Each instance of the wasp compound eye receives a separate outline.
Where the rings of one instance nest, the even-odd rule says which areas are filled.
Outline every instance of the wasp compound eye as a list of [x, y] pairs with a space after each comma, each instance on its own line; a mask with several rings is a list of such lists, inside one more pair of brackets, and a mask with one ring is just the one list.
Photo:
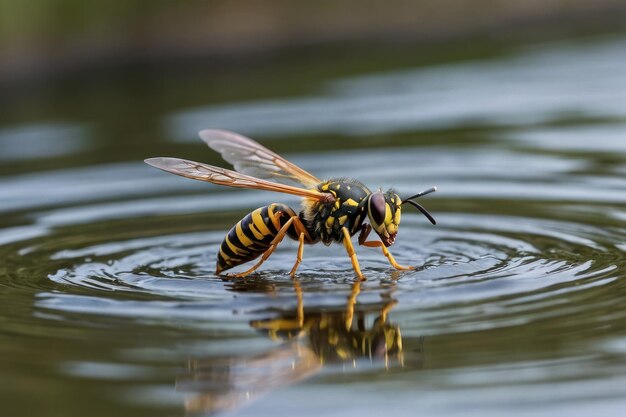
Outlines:
[[383, 194], [378, 192], [372, 194], [369, 200], [369, 213], [372, 220], [378, 225], [383, 224], [385, 218], [386, 202]]

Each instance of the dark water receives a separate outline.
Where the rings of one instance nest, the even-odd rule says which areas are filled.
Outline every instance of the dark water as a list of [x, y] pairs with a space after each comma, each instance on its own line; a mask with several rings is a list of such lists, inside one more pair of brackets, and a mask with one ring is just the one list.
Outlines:
[[[168, 80], [119, 76], [42, 89], [5, 107], [0, 123], [0, 298], [0, 397], [9, 415], [50, 416], [86, 415], [183, 416], [228, 410], [235, 415], [400, 415], [621, 415], [626, 406], [626, 71], [626, 40], [617, 36], [512, 49], [496, 56], [410, 67], [388, 62], [388, 68], [367, 71], [332, 62], [316, 68], [278, 66], [218, 76], [173, 77]], [[342, 246], [308, 246], [296, 282], [286, 275], [295, 260], [296, 242], [284, 243], [258, 273], [245, 280], [224, 281], [213, 275], [216, 250], [228, 228], [252, 209], [274, 201], [298, 205], [298, 199], [263, 192], [233, 190], [197, 183], [156, 171], [140, 162], [145, 156], [172, 155], [225, 165], [196, 139], [195, 131], [211, 126], [247, 133], [320, 177], [352, 176], [374, 188], [394, 186], [403, 196], [437, 184], [439, 192], [422, 200], [440, 223], [432, 227], [419, 213], [405, 210], [393, 253], [400, 264], [418, 265], [417, 271], [394, 272], [377, 249], [356, 248], [367, 281], [358, 285]]]

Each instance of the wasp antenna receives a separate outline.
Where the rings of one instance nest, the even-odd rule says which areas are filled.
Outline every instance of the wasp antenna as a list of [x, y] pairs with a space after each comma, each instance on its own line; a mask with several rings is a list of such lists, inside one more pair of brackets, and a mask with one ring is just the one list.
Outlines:
[[437, 187], [435, 186], [434, 186], [430, 188], [412, 196], [405, 199], [403, 203], [413, 199], [416, 198], [421, 197], [423, 196], [434, 192], [437, 191]]
[[405, 200], [404, 202], [408, 203], [417, 208], [433, 225], [436, 225], [436, 221], [430, 213], [422, 206], [418, 203], [414, 201], [410, 200]]

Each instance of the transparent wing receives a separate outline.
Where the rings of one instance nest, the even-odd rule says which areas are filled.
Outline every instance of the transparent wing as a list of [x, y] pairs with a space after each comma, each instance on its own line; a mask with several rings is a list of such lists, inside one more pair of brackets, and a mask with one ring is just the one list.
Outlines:
[[326, 202], [330, 202], [334, 201], [334, 197], [328, 193], [321, 193], [315, 190], [311, 190], [263, 180], [244, 174], [222, 168], [209, 165], [202, 163], [176, 158], [164, 157], [145, 159], [146, 163], [152, 166], [171, 173], [189, 178], [232, 187], [255, 189], [279, 192], [315, 199]]
[[211, 148], [220, 153], [225, 160], [233, 165], [236, 171], [255, 177], [267, 179], [283, 183], [295, 182], [304, 185], [309, 188], [315, 187], [321, 180], [249, 138], [232, 132], [220, 130], [204, 130], [199, 133], [200, 138]]

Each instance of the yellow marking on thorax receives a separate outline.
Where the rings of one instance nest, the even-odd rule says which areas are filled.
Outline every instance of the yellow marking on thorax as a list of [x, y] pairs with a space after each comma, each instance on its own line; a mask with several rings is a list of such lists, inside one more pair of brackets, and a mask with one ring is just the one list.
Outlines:
[[332, 227], [334, 223], [335, 218], [333, 216], [329, 216], [326, 221], [326, 225], [329, 230], [333, 228]]
[[354, 200], [351, 198], [349, 198], [349, 199], [345, 201], [345, 204], [352, 206], [358, 206], [359, 203]]
[[338, 198], [335, 202], [334, 207], [335, 209], [339, 209], [341, 205], [341, 200], [339, 199]]
[[242, 244], [247, 247], [253, 244], [253, 241], [248, 238], [244, 233], [241, 226], [241, 222], [238, 222], [236, 226], [236, 232], [237, 236]]
[[343, 226], [345, 222], [346, 222], [348, 217], [347, 215], [344, 215], [338, 218], [338, 220], [339, 224]]
[[256, 209], [252, 214], [252, 218], [254, 222], [254, 224], [259, 230], [263, 235], [263, 237], [271, 234], [270, 230], [266, 227], [265, 223], [261, 215], [262, 209]]

